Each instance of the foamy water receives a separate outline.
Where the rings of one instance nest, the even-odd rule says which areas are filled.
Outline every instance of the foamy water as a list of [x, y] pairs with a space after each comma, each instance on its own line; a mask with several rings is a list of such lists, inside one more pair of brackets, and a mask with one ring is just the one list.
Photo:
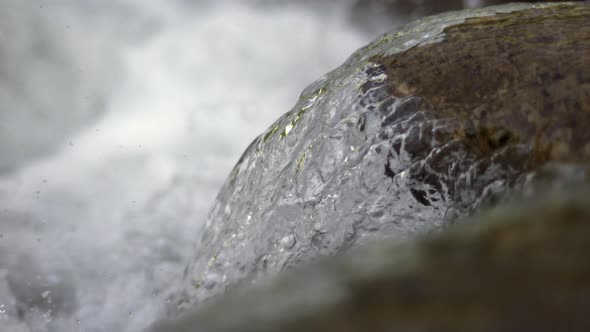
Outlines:
[[[49, 95], [32, 100], [39, 104], [54, 102], [45, 112], [46, 121], [7, 121], [0, 128], [11, 127], [13, 137], [35, 135], [43, 131], [64, 136], [58, 143], [48, 144], [43, 153], [19, 163], [14, 171], [0, 175], [0, 331], [142, 331], [169, 307], [167, 296], [181, 275], [187, 259], [193, 255], [192, 244], [222, 182], [249, 142], [295, 103], [302, 88], [343, 62], [347, 56], [372, 38], [350, 25], [344, 10], [323, 11], [297, 5], [264, 7], [237, 1], [98, 1], [31, 1], [3, 0], [3, 9], [19, 8], [12, 15], [28, 15], [30, 10], [52, 18], [36, 22], [55, 36], [51, 43], [76, 74], [70, 81], [55, 76], [62, 72], [51, 63], [44, 63], [43, 76], [24, 87], [23, 99], [50, 87]], [[85, 99], [101, 99], [96, 96], [105, 95], [95, 114], [83, 113]], [[9, 34], [0, 21], [0, 40], [32, 37]], [[9, 115], [15, 110], [4, 102], [0, 112]], [[10, 146], [15, 151], [29, 148], [24, 144]], [[74, 113], [81, 118], [69, 124]]]

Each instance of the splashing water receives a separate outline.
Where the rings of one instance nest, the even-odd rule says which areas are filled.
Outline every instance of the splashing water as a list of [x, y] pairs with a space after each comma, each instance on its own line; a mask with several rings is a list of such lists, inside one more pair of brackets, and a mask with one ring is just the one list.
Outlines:
[[[0, 175], [0, 331], [142, 331], [167, 309], [167, 290], [180, 278], [210, 204], [245, 145], [294, 104], [300, 91], [311, 81], [339, 64], [355, 49], [372, 38], [347, 23], [344, 11], [319, 12], [310, 7], [295, 6], [270, 8], [238, 2], [158, 1], [30, 1], [2, 0], [5, 16], [0, 16], [0, 35], [3, 45], [32, 38], [33, 33], [7, 36], [7, 23], [28, 24], [17, 16], [38, 17], [39, 31], [47, 31], [53, 63], [33, 42], [22, 52], [37, 60], [21, 64], [25, 77], [20, 81], [2, 80], [2, 128], [12, 128], [4, 144], [15, 151], [32, 150]], [[36, 106], [45, 113], [32, 115], [28, 120], [16, 121], [15, 111], [33, 113]], [[4, 57], [2, 71], [10, 70], [13, 59]], [[13, 109], [10, 101], [31, 101]], [[16, 93], [9, 84], [22, 85], [21, 95]], [[23, 142], [16, 138], [37, 136], [41, 138]], [[32, 148], [43, 144], [43, 154]], [[285, 246], [291, 245], [292, 239], [285, 238]], [[23, 56], [14, 52], [7, 55]]]

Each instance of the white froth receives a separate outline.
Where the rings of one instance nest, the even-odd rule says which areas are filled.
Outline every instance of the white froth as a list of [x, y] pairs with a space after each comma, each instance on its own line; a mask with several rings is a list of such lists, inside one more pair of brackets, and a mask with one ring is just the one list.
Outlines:
[[[349, 25], [343, 13], [334, 12], [328, 16], [311, 8], [297, 7], [271, 9], [232, 2], [187, 6], [179, 2], [126, 0], [109, 3], [88, 1], [48, 1], [43, 3], [63, 15], [87, 17], [96, 9], [102, 16], [85, 26], [82, 19], [78, 20], [77, 32], [65, 34], [62, 49], [84, 66], [85, 57], [100, 58], [100, 54], [87, 54], [77, 47], [89, 32], [114, 41], [100, 51], [118, 63], [93, 61], [90, 68], [81, 68], [94, 72], [117, 70], [103, 113], [88, 125], [82, 127], [54, 152], [0, 177], [0, 332], [27, 331], [143, 331], [168, 305], [164, 295], [180, 276], [211, 202], [241, 152], [257, 134], [293, 105], [304, 87], [345, 60], [346, 56], [369, 39]], [[131, 22], [140, 28], [137, 33], [128, 32]], [[23, 136], [38, 128], [22, 128]], [[6, 38], [0, 26], [0, 36]]]

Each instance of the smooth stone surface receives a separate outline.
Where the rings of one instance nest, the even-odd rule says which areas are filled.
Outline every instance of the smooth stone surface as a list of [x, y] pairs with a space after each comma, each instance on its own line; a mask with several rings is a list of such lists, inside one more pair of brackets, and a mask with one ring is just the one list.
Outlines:
[[373, 331], [421, 332], [434, 331], [444, 332], [569, 331], [587, 331], [590, 327], [590, 318], [587, 314], [590, 295], [590, 260], [586, 258], [590, 245], [590, 187], [586, 176], [586, 186], [573, 185], [541, 195], [534, 195], [523, 201], [503, 206], [440, 234], [401, 244], [381, 243], [342, 256], [327, 258], [251, 288], [232, 293], [199, 311], [189, 312], [153, 331], [182, 332], [196, 331], [203, 332], [264, 332], [329, 331], [350, 332]]

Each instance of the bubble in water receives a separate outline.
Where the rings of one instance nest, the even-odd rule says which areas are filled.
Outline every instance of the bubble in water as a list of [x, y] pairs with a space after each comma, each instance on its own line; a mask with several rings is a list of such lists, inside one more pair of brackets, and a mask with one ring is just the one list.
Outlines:
[[281, 250], [287, 250], [291, 249], [295, 246], [296, 242], [296, 239], [294, 235], [292, 234], [290, 234], [284, 237], [280, 240], [280, 244]]
[[213, 288], [219, 283], [223, 281], [221, 276], [217, 274], [213, 273], [209, 274], [207, 274], [203, 280], [203, 281], [202, 285], [207, 289], [211, 289]]

